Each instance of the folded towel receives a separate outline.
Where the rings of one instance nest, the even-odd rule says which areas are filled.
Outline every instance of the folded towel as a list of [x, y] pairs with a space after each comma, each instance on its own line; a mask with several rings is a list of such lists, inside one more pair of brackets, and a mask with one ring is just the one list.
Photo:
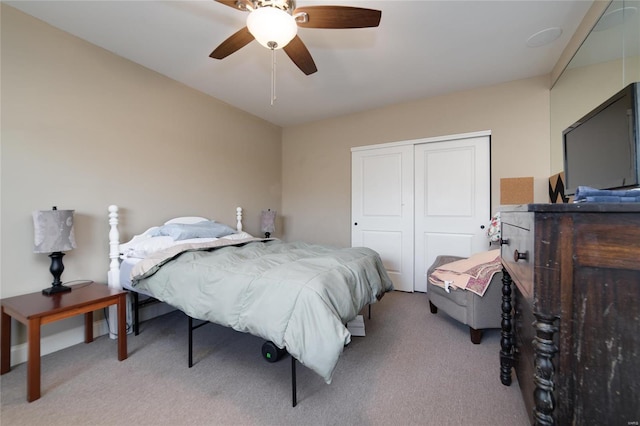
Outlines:
[[625, 196], [589, 196], [579, 201], [582, 202], [605, 203], [636, 203], [640, 202], [640, 196], [633, 197]]
[[576, 191], [574, 199], [574, 202], [588, 202], [611, 203], [634, 202], [640, 202], [640, 189], [620, 190], [605, 190], [597, 189], [585, 186], [579, 186]]

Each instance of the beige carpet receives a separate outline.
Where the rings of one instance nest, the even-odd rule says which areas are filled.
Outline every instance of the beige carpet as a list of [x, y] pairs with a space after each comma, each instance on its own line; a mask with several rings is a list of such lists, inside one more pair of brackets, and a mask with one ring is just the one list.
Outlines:
[[117, 342], [102, 336], [90, 344], [82, 344], [42, 357], [42, 397], [32, 403], [26, 403], [26, 365], [18, 365], [1, 377], [1, 404], [0, 421], [2, 426], [19, 425], [470, 425], [513, 426], [529, 424], [516, 379], [510, 387], [502, 386], [499, 379], [499, 329], [486, 332], [480, 346], [470, 342], [468, 329], [441, 313], [434, 315], [429, 312], [426, 294], [393, 292], [372, 308], [372, 320], [365, 319], [366, 337], [354, 337], [340, 359], [332, 384], [328, 385], [313, 372], [298, 364], [298, 407], [291, 408], [290, 358], [271, 364], [261, 358], [262, 339], [214, 325], [207, 325], [194, 332], [194, 367], [187, 368], [187, 319], [181, 312], [173, 312], [142, 324], [140, 336], [128, 336], [129, 359], [117, 362]]

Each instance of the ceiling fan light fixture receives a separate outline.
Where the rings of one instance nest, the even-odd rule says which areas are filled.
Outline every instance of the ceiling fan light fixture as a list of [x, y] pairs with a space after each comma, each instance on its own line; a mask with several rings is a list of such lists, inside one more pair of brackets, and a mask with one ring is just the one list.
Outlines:
[[297, 34], [297, 25], [294, 17], [290, 14], [276, 7], [260, 7], [250, 12], [247, 21], [247, 26], [249, 31], [260, 44], [269, 49], [280, 49], [285, 47]]

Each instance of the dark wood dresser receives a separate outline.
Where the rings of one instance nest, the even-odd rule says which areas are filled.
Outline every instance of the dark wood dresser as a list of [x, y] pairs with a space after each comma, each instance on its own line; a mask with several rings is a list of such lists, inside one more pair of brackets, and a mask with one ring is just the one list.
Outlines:
[[502, 231], [501, 255], [504, 266], [500, 363], [500, 378], [504, 385], [511, 385], [511, 369], [515, 370], [525, 403], [533, 424], [582, 425], [637, 425], [640, 421], [640, 204], [532, 204], [514, 207], [501, 213]]

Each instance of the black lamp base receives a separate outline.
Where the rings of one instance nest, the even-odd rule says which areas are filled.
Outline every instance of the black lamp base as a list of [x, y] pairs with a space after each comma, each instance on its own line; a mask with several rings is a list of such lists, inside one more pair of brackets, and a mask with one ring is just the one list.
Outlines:
[[54, 278], [54, 280], [51, 287], [42, 290], [42, 293], [49, 296], [60, 293], [69, 292], [72, 290], [71, 287], [63, 286], [60, 279], [61, 275], [64, 270], [64, 266], [62, 260], [64, 253], [60, 252], [54, 252], [49, 255], [51, 262], [50, 271]]
[[54, 285], [50, 287], [42, 290], [42, 294], [49, 296], [60, 293], [68, 292], [72, 291], [72, 288], [67, 286], [61, 285]]

